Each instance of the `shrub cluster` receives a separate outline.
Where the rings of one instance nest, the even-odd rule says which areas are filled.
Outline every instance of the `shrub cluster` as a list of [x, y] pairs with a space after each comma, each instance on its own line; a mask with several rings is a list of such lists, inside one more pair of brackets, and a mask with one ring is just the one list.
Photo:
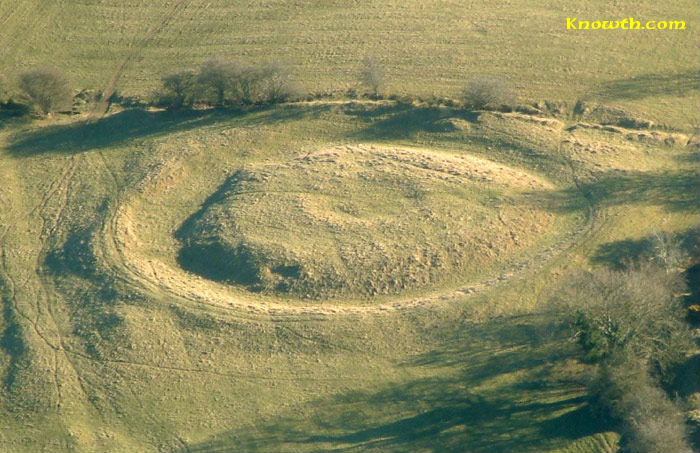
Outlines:
[[157, 96], [156, 105], [172, 108], [192, 107], [196, 104], [214, 106], [266, 104], [298, 99], [303, 93], [302, 87], [294, 78], [288, 68], [278, 63], [270, 62], [256, 63], [220, 58], [215, 58], [206, 62], [196, 71], [189, 70], [168, 74], [162, 78], [162, 90]]
[[566, 301], [577, 339], [586, 355], [586, 359], [592, 362], [600, 361], [620, 352], [629, 352], [639, 357], [661, 365], [673, 359], [667, 356], [675, 351], [681, 351], [689, 337], [688, 328], [684, 320], [685, 312], [682, 303], [676, 295], [684, 293], [684, 282], [679, 274], [666, 272], [663, 268], [645, 262], [635, 268], [617, 271], [605, 269], [582, 273], [569, 280], [566, 288], [561, 290], [561, 297]]
[[618, 356], [614, 362], [610, 361], [602, 364], [597, 376], [590, 384], [590, 389], [596, 401], [596, 406], [604, 408], [615, 418], [621, 421], [621, 429], [623, 437], [624, 451], [636, 453], [652, 453], [667, 452], [688, 453], [693, 452], [687, 441], [688, 435], [684, 414], [650, 376], [642, 362], [631, 356]]
[[506, 107], [514, 107], [517, 99], [514, 90], [505, 80], [495, 77], [490, 76], [477, 78], [469, 82], [463, 92], [462, 100], [466, 108], [481, 110], [484, 109], [500, 109]]
[[584, 361], [594, 364], [596, 377], [591, 381], [590, 389], [595, 409], [620, 421], [626, 451], [638, 453], [667, 451], [690, 452], [683, 413], [662, 388], [675, 380], [677, 371], [695, 348], [681, 298], [688, 286], [682, 276], [682, 260], [687, 264], [691, 259], [687, 251], [680, 248], [680, 243], [669, 240], [670, 235], [658, 233], [654, 235], [652, 253], [620, 270], [598, 269], [572, 276], [558, 292], [555, 305], [558, 313], [572, 329], [573, 336], [581, 347]]
[[56, 69], [50, 68], [40, 68], [34, 70], [28, 71], [20, 75], [19, 82], [19, 87], [26, 100], [42, 114], [47, 115], [62, 110], [70, 108], [72, 100], [71, 90], [66, 76]]
[[[495, 110], [511, 110], [515, 108], [516, 97], [511, 86], [503, 80], [495, 77], [483, 77], [473, 80], [467, 85], [459, 99], [435, 96], [423, 97], [410, 95], [386, 94], [387, 78], [385, 68], [376, 57], [370, 56], [364, 58], [359, 76], [360, 87], [307, 95], [288, 67], [276, 62], [256, 62], [218, 57], [210, 59], [195, 70], [185, 70], [164, 75], [161, 79], [161, 88], [150, 101], [137, 97], [124, 97], [115, 93], [109, 100], [109, 104], [118, 104], [128, 108], [144, 108], [152, 105], [169, 108], [190, 108], [196, 106], [214, 107], [269, 104], [294, 100], [346, 97], [352, 98], [365, 97], [376, 100], [385, 99], [402, 103]], [[90, 104], [101, 99], [101, 93], [94, 90], [83, 90], [73, 95], [66, 76], [56, 68], [40, 67], [22, 73], [12, 91], [0, 77], [0, 108], [4, 116], [19, 115], [31, 111], [40, 116], [49, 116], [58, 112], [80, 113]]]

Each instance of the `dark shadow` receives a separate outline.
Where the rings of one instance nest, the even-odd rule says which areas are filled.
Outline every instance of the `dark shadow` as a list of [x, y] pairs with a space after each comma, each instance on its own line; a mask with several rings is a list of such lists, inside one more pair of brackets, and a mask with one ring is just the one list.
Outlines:
[[[685, 305], [688, 309], [687, 315], [687, 319], [690, 324], [696, 327], [700, 326], [700, 310], [697, 309], [700, 304], [700, 264], [694, 264], [684, 271], [684, 278], [687, 284], [689, 290], [688, 294], [684, 297], [684, 301]], [[698, 256], [696, 248], [695, 262], [697, 263]], [[697, 241], [697, 236], [695, 238]]]
[[98, 269], [97, 260], [91, 249], [91, 242], [93, 239], [93, 231], [74, 231], [69, 234], [64, 244], [50, 251], [46, 256], [44, 262], [48, 270], [57, 275], [68, 273], [87, 279], [95, 279], [98, 275]]
[[210, 123], [221, 117], [221, 112], [203, 111], [174, 111], [150, 112], [142, 110], [128, 110], [94, 122], [83, 121], [66, 125], [50, 126], [16, 135], [8, 149], [15, 156], [22, 157], [46, 153], [75, 153], [112, 147], [139, 138], [199, 127]]
[[261, 281], [258, 271], [260, 267], [259, 258], [251, 252], [250, 248], [244, 245], [240, 245], [236, 247], [231, 247], [224, 243], [218, 242], [198, 242], [182, 248], [178, 254], [177, 261], [182, 268], [188, 271], [199, 275], [210, 280], [227, 283], [253, 286], [248, 289], [255, 290], [255, 286]]
[[553, 193], [543, 193], [546, 207], [555, 212], [570, 212], [581, 211], [591, 206], [597, 206], [602, 207], [629, 204], [644, 204], [652, 206], [664, 206], [670, 211], [680, 211], [695, 212], [700, 204], [700, 182], [697, 173], [689, 171], [670, 173], [649, 173], [645, 172], [621, 174], [615, 173], [609, 173], [599, 176], [595, 182], [582, 183], [577, 186]]
[[5, 104], [0, 104], [0, 130], [12, 124], [25, 123], [31, 121], [29, 107], [20, 104], [10, 103]]
[[[398, 452], [415, 451], [438, 452], [500, 452], [549, 451], [585, 436], [609, 429], [606, 421], [594, 418], [576, 385], [551, 376], [546, 367], [568, 354], [561, 333], [551, 333], [543, 320], [510, 318], [479, 325], [462, 325], [444, 339], [445, 346], [415, 358], [404, 366], [419, 367], [425, 372], [433, 367], [454, 369], [454, 374], [434, 373], [434, 377], [408, 380], [399, 384], [389, 384], [372, 391], [344, 391], [331, 398], [312, 401], [301, 411], [265, 423], [255, 424], [256, 430], [243, 429], [221, 434], [203, 443], [189, 446], [189, 452], [268, 452], [292, 450], [335, 452]], [[489, 390], [490, 379], [518, 372], [521, 377], [515, 383]]]
[[94, 122], [84, 121], [64, 125], [52, 126], [17, 134], [8, 148], [9, 152], [18, 157], [30, 156], [45, 153], [76, 153], [113, 147], [136, 139], [161, 135], [193, 129], [240, 117], [245, 124], [271, 124], [317, 113], [318, 107], [285, 105], [253, 107], [245, 109], [178, 110], [168, 111], [148, 111], [137, 109], [127, 110]]
[[685, 153], [674, 156], [674, 160], [683, 163], [691, 163], [696, 164], [700, 163], [700, 152], [694, 151], [695, 152]]
[[630, 78], [616, 80], [604, 83], [594, 94], [594, 97], [606, 99], [639, 99], [648, 97], [667, 96], [682, 96], [691, 91], [698, 90], [700, 83], [700, 76], [696, 68], [684, 72], [669, 74], [646, 74]]
[[[4, 304], [2, 312], [3, 315], [4, 329], [0, 338], [0, 347], [6, 352], [8, 359], [8, 365], [2, 380], [6, 391], [12, 391], [22, 370], [29, 366], [27, 362], [31, 359], [28, 354], [29, 349], [23, 329], [21, 321], [18, 317], [17, 312], [13, 305], [9, 295], [0, 294], [0, 299]], [[4, 283], [0, 275], [0, 288], [2, 288]]]
[[235, 175], [229, 176], [223, 184], [203, 202], [198, 211], [186, 219], [174, 235], [183, 245], [178, 254], [177, 261], [183, 269], [211, 280], [227, 283], [235, 283], [245, 285], [254, 285], [259, 282], [259, 278], [255, 271], [256, 267], [254, 257], [246, 247], [232, 247], [215, 237], [203, 237], [196, 233], [203, 228], [199, 225], [208, 210], [213, 206], [225, 200], [227, 195], [234, 187], [241, 172], [237, 172]]
[[678, 365], [672, 371], [674, 378], [667, 390], [674, 394], [686, 398], [692, 394], [700, 392], [700, 379], [697, 378], [700, 376], [700, 354], [694, 354], [683, 362]]
[[[642, 261], [648, 261], [652, 260], [654, 255], [655, 239], [653, 235], [638, 239], [627, 239], [601, 244], [591, 258], [591, 263], [602, 264], [616, 270], [623, 270], [640, 263]], [[694, 254], [698, 246], [698, 230], [694, 228], [683, 232], [674, 234], [662, 232], [659, 233], [668, 236], [667, 240], [679, 247], [683, 251], [691, 255]], [[691, 277], [689, 273], [689, 282]]]
[[345, 114], [357, 117], [365, 123], [366, 127], [354, 134], [354, 138], [361, 140], [387, 140], [408, 139], [420, 132], [445, 132], [445, 125], [440, 123], [441, 120], [456, 118], [468, 121], [475, 122], [480, 113], [465, 110], [442, 107], [418, 107], [408, 104], [399, 103], [379, 106], [355, 104], [348, 104], [343, 110]]
[[550, 438], [553, 437], [566, 437], [573, 440], [582, 437], [592, 435], [600, 431], [600, 421], [595, 416], [590, 406], [585, 405], [577, 409], [566, 413], [556, 418], [544, 421], [540, 426], [540, 434], [544, 437]]
[[652, 252], [653, 246], [653, 242], [651, 238], [645, 238], [641, 239], [628, 239], [601, 244], [591, 258], [591, 262], [599, 264], [604, 264], [613, 269], [622, 270], [629, 268], [631, 264], [649, 258]]

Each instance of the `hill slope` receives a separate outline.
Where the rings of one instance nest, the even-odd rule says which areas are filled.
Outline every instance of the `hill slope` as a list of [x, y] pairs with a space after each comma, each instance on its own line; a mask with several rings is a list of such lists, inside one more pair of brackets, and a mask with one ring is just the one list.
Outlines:
[[[386, 64], [394, 91], [456, 95], [470, 74], [502, 74], [528, 99], [556, 101], [547, 116], [492, 112], [386, 101], [317, 101], [248, 108], [180, 111], [116, 110], [100, 120], [63, 116], [41, 120], [0, 119], [0, 330], [0, 450], [9, 452], [180, 451], [312, 452], [615, 451], [619, 446], [615, 425], [592, 416], [583, 381], [587, 371], [567, 333], [556, 329], [543, 314], [546, 301], [577, 270], [620, 264], [657, 230], [684, 233], [697, 224], [698, 188], [697, 149], [689, 127], [699, 109], [696, 3], [587, 2], [562, 13], [561, 2], [341, 1], [150, 1], [0, 0], [0, 73], [10, 78], [33, 64], [53, 64], [67, 71], [77, 87], [115, 86], [125, 94], [148, 95], [163, 72], [193, 66], [215, 54], [288, 60], [311, 90], [343, 90], [354, 81], [362, 55], [372, 53]], [[241, 235], [260, 246], [250, 267], [267, 286], [258, 292], [227, 274], [220, 280], [200, 270], [213, 264], [200, 256], [195, 270], [181, 259], [185, 248], [206, 243], [237, 244]], [[603, 10], [606, 16], [688, 19], [686, 33], [582, 34], [564, 30], [565, 16], [594, 17]], [[362, 265], [345, 269], [343, 294], [280, 291], [283, 277], [293, 283], [299, 265], [327, 277], [343, 246], [366, 252]], [[662, 125], [602, 125], [610, 107], [574, 114], [576, 98], [589, 94]], [[439, 255], [441, 242], [452, 243], [454, 251], [413, 269], [380, 267], [395, 258], [419, 261], [401, 248], [422, 247]], [[386, 279], [386, 273], [407, 285], [382, 292], [365, 291], [368, 281]], [[279, 194], [290, 187], [298, 189], [295, 196]]]

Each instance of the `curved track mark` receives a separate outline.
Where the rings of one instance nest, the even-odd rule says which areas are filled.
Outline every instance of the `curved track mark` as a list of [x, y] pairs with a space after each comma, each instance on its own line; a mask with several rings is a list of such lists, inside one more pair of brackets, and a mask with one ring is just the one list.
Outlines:
[[[131, 208], [127, 202], [111, 209], [103, 227], [99, 247], [102, 261], [117, 275], [130, 284], [153, 294], [166, 295], [181, 301], [220, 308], [234, 309], [252, 313], [280, 316], [303, 315], [364, 314], [379, 314], [450, 301], [485, 292], [515, 277], [541, 269], [583, 242], [601, 227], [598, 212], [592, 204], [585, 214], [584, 219], [576, 229], [562, 236], [558, 241], [525, 262], [515, 264], [506, 271], [479, 282], [450, 291], [377, 305], [347, 305], [324, 302], [317, 305], [297, 305], [272, 301], [268, 298], [251, 298], [227, 292], [225, 286], [170, 267], [165, 263], [140, 254], [140, 241], [131, 220], [132, 216]], [[141, 190], [155, 193], [159, 181], [164, 180], [170, 175], [166, 170], [154, 178]], [[169, 161], [170, 165], [177, 165], [181, 156]], [[576, 181], [575, 170], [572, 166], [572, 178]]]

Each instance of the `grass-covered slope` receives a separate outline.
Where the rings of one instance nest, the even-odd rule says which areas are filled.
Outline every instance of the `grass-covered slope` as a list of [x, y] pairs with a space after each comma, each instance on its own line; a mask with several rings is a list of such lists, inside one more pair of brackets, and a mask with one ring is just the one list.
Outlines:
[[[2, 279], [3, 301], [3, 451], [321, 451], [532, 451], [576, 449], [583, 445], [613, 445], [616, 439], [605, 434], [574, 442], [612, 427], [591, 417], [580, 381], [581, 372], [563, 333], [548, 331], [535, 313], [561, 279], [615, 241], [646, 237], [656, 227], [681, 232], [693, 225], [697, 201], [692, 147], [621, 140], [621, 133], [582, 128], [566, 131], [570, 121], [487, 113], [469, 116], [454, 110], [386, 104], [298, 104], [245, 112], [210, 111], [186, 113], [128, 111], [91, 123], [51, 120], [30, 125], [9, 124], [2, 131]], [[434, 197], [462, 196], [449, 190], [455, 178], [480, 186], [465, 202], [490, 199], [480, 207], [487, 219], [524, 206], [504, 199], [526, 189], [546, 217], [554, 220], [541, 245], [525, 251], [516, 269], [493, 267], [457, 282], [462, 286], [433, 287], [430, 297], [383, 295], [380, 303], [349, 305], [343, 299], [307, 301], [258, 293], [207, 279], [181, 268], [182, 231], [194, 214], [217, 217], [218, 204], [236, 201], [212, 197], [232, 175], [247, 171], [261, 180], [245, 182], [269, 190], [276, 184], [327, 184], [330, 195], [341, 199], [342, 190], [326, 181], [336, 171], [351, 172], [373, 161], [369, 177], [389, 168], [435, 189]], [[431, 168], [436, 155], [462, 170], [442, 181], [400, 160], [417, 149]], [[338, 146], [360, 149], [370, 141], [381, 145], [334, 157], [345, 169], [317, 164], [322, 176], [312, 179], [296, 173], [312, 169], [303, 159], [319, 159]], [[294, 215], [293, 205], [277, 211], [249, 211], [244, 219]], [[369, 210], [369, 193], [356, 190], [345, 201]], [[487, 181], [469, 171], [484, 171], [501, 166], [500, 180]], [[402, 192], [387, 191], [387, 200], [416, 203]], [[494, 234], [475, 218], [469, 233]], [[339, 241], [356, 241], [358, 232], [347, 226]], [[250, 228], [245, 234], [276, 238], [262, 227]], [[583, 152], [589, 142], [606, 152]], [[217, 222], [226, 225], [236, 217], [222, 214]], [[527, 184], [544, 178], [555, 187]], [[441, 224], [460, 221], [447, 214]], [[320, 253], [322, 265], [333, 260]], [[283, 244], [302, 251], [302, 244]]]
[[260, 165], [237, 172], [219, 189], [205, 210], [184, 225], [180, 235], [185, 246], [179, 256], [184, 266], [212, 279], [245, 285], [254, 291], [289, 293], [305, 298], [369, 296], [399, 293], [441, 283], [457, 274], [464, 281], [470, 273], [493, 266], [491, 262], [507, 262], [519, 250], [536, 243], [538, 235], [545, 234], [552, 222], [552, 215], [536, 207], [540, 202], [526, 195], [552, 188], [546, 181], [481, 158], [415, 149], [361, 145], [323, 149], [287, 162]]
[[[583, 383], [586, 372], [567, 333], [554, 329], [543, 314], [546, 302], [571, 275], [583, 269], [624, 265], [657, 230], [683, 234], [697, 224], [698, 195], [697, 140], [690, 128], [698, 114], [697, 2], [587, 2], [562, 6], [562, 2], [288, 1], [117, 1], [0, 0], [0, 74], [10, 80], [32, 64], [57, 66], [69, 74], [76, 89], [114, 86], [124, 94], [148, 95], [162, 73], [194, 66], [214, 55], [288, 61], [310, 91], [341, 90], [355, 84], [362, 55], [373, 54], [386, 66], [390, 91], [455, 96], [471, 75], [498, 74], [511, 82], [525, 99], [550, 101], [539, 114], [473, 112], [418, 103], [319, 101], [237, 110], [115, 110], [101, 120], [63, 116], [38, 120], [0, 120], [0, 452], [358, 451], [404, 452], [617, 451], [620, 427], [592, 413]], [[565, 17], [687, 20], [685, 32], [566, 32]], [[224, 250], [218, 263], [191, 251], [214, 244]], [[581, 96], [605, 101], [607, 107], [572, 110]], [[610, 106], [631, 110], [630, 117], [653, 120], [657, 126], [633, 122]], [[233, 250], [243, 243], [253, 259], [241, 264]], [[241, 268], [256, 281], [240, 281]]]

